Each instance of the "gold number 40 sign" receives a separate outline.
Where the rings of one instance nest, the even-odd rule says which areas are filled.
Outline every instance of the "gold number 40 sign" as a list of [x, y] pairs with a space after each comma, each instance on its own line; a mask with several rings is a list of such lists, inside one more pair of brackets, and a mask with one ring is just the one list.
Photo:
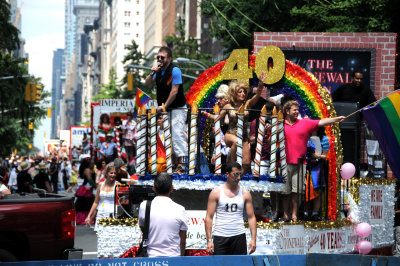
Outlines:
[[[266, 77], [264, 83], [270, 85], [278, 82], [283, 76], [285, 72], [286, 67], [285, 63], [285, 58], [284, 54], [281, 49], [275, 46], [265, 46], [259, 51], [255, 60], [255, 72], [258, 78], [263, 70], [265, 71]], [[231, 54], [227, 60], [221, 72], [221, 79], [226, 80], [235, 79], [242, 80], [248, 83], [249, 79], [253, 77], [253, 70], [249, 68], [248, 59], [248, 49], [234, 49]]]

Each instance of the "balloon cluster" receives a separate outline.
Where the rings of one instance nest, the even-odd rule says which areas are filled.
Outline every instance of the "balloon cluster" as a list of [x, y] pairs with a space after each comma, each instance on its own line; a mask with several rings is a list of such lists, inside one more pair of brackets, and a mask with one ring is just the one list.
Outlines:
[[[344, 163], [341, 167], [341, 171], [340, 173], [343, 180], [348, 180], [354, 177], [355, 171], [355, 166], [351, 163]], [[371, 232], [371, 226], [367, 223], [364, 222], [357, 225], [356, 230], [357, 235], [361, 238], [365, 238], [369, 236]], [[369, 253], [372, 249], [372, 243], [367, 240], [361, 240], [357, 243], [356, 247], [359, 253], [365, 255]]]
[[[364, 222], [357, 225], [356, 230], [357, 235], [362, 238], [368, 237], [370, 235], [371, 231], [371, 226], [367, 223]], [[372, 243], [367, 240], [361, 240], [357, 243], [356, 247], [359, 253], [362, 254], [366, 255], [367, 254], [372, 250]]]

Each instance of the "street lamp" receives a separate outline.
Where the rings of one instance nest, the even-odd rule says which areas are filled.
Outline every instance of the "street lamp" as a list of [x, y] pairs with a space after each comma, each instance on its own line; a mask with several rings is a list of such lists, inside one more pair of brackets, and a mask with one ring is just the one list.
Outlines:
[[208, 69], [208, 67], [207, 65], [200, 61], [199, 60], [186, 58], [179, 57], [174, 60], [174, 62], [175, 62], [179, 64], [183, 64], [190, 63], [194, 64], [202, 68], [204, 71]]

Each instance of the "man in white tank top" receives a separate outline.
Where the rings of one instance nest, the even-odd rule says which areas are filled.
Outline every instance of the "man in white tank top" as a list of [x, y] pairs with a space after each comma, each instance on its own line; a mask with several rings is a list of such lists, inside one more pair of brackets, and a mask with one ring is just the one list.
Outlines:
[[[205, 224], [205, 228], [207, 239], [207, 251], [216, 255], [247, 255], [246, 238], [243, 215], [245, 209], [251, 234], [251, 240], [248, 247], [249, 254], [253, 253], [256, 248], [256, 234], [257, 228], [256, 219], [253, 208], [252, 198], [250, 192], [238, 184], [241, 178], [241, 165], [236, 162], [227, 164], [227, 179], [226, 183], [217, 187], [212, 190], [209, 196]], [[212, 235], [212, 227], [214, 214], [216, 214], [214, 230]]]

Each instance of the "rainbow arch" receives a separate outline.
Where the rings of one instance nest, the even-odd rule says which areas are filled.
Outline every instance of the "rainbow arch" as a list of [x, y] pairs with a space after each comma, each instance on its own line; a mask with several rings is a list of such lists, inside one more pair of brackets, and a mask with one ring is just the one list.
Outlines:
[[[278, 83], [271, 85], [275, 94], [288, 94], [294, 97], [299, 103], [299, 110], [302, 116], [306, 115], [311, 118], [316, 119], [335, 117], [336, 115], [329, 93], [324, 89], [313, 75], [293, 62], [286, 60], [286, 70], [283, 78]], [[191, 105], [196, 104], [199, 109], [204, 108], [213, 108], [217, 101], [215, 97], [218, 88], [223, 81], [221, 75], [222, 70], [226, 62], [226, 60], [213, 66], [201, 74], [192, 86], [186, 95], [187, 102]], [[330, 145], [330, 149], [328, 155], [329, 161], [328, 192], [328, 215], [330, 219], [336, 219], [338, 211], [339, 201], [338, 203], [339, 181], [338, 176], [340, 164], [343, 158], [338, 124], [326, 127], [326, 134], [329, 139]], [[202, 117], [200, 124], [200, 135], [208, 129], [205, 117]], [[256, 55], [249, 55], [249, 67], [254, 70]]]

